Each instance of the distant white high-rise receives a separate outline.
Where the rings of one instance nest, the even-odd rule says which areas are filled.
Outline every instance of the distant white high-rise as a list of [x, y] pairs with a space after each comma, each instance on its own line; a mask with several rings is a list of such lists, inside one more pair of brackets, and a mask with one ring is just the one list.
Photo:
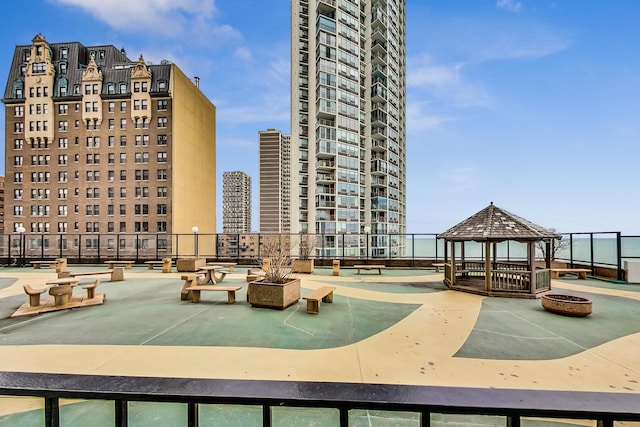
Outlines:
[[239, 171], [223, 172], [223, 233], [250, 233], [251, 229], [251, 180], [250, 176], [243, 172]]
[[279, 130], [270, 129], [259, 132], [259, 206], [259, 232], [264, 233], [290, 233], [291, 175], [291, 153], [290, 136], [282, 134]]
[[292, 161], [291, 186], [291, 231], [323, 235], [318, 255], [392, 257], [401, 255], [404, 239], [397, 235], [406, 233], [405, 133], [406, 95], [405, 0], [292, 0], [291, 135], [291, 157]]

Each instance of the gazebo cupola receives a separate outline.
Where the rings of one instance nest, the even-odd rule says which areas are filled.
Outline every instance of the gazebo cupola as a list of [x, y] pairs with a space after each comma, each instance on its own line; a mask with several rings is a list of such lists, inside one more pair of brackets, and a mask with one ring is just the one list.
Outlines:
[[[551, 254], [549, 248], [554, 240], [561, 237], [552, 230], [537, 225], [498, 207], [491, 202], [489, 206], [437, 236], [445, 241], [445, 283], [449, 288], [486, 295], [530, 297], [535, 298], [537, 294], [550, 289], [550, 258], [545, 259], [545, 268], [536, 268], [536, 242], [545, 242], [547, 246], [546, 254]], [[497, 243], [514, 241], [526, 244], [527, 250], [526, 260], [518, 260], [502, 259], [498, 258]], [[465, 258], [465, 242], [478, 242], [484, 245], [481, 259], [476, 258], [472, 260]]]

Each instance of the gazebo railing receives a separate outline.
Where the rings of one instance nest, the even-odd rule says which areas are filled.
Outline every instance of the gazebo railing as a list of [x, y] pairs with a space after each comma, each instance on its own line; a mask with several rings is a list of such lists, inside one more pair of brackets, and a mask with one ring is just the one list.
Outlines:
[[536, 292], [546, 291], [550, 289], [550, 269], [535, 269], [535, 280]]
[[529, 293], [531, 288], [531, 272], [526, 270], [520, 271], [507, 269], [509, 270], [491, 270], [492, 286], [492, 291], [521, 292]]

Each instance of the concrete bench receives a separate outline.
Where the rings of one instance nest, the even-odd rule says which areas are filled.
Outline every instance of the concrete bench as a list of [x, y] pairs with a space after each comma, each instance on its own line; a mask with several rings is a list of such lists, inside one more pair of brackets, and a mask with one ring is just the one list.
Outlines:
[[135, 261], [123, 260], [110, 260], [105, 262], [105, 263], [109, 269], [113, 269], [116, 265], [123, 266], [127, 269], [131, 269], [134, 262]]
[[440, 268], [442, 268], [446, 265], [443, 263], [432, 263], [431, 266], [435, 267], [435, 271], [438, 272], [440, 271]]
[[307, 300], [307, 312], [313, 314], [319, 314], [320, 300], [324, 302], [331, 303], [333, 302], [333, 292], [335, 289], [335, 287], [324, 286], [316, 290], [304, 297], [305, 300]]
[[560, 275], [563, 275], [567, 273], [574, 273], [578, 274], [578, 279], [586, 279], [587, 273], [589, 273], [592, 271], [590, 269], [578, 268], [553, 268], [549, 271], [551, 271], [551, 279], [558, 279]]
[[241, 287], [220, 286], [214, 285], [199, 285], [197, 286], [190, 286], [184, 289], [188, 292], [187, 299], [191, 300], [192, 303], [196, 303], [200, 302], [201, 298], [201, 291], [226, 291], [228, 295], [228, 304], [234, 304], [236, 300], [235, 297], [235, 292], [240, 290]]
[[58, 274], [58, 278], [71, 277], [93, 276], [98, 275], [110, 275], [110, 281], [124, 281], [124, 272], [123, 268], [114, 268], [107, 270], [90, 271], [84, 272], [70, 272], [72, 271], [60, 272]]
[[41, 294], [47, 291], [49, 287], [41, 288], [34, 288], [29, 285], [23, 285], [24, 291], [28, 295], [29, 301], [29, 306], [35, 307], [40, 305], [40, 298]]
[[81, 287], [87, 291], [87, 299], [93, 299], [95, 296], [95, 291], [98, 286], [100, 282], [100, 280], [98, 279], [94, 279], [96, 280], [92, 283], [84, 285]]
[[162, 272], [165, 273], [171, 273], [172, 269], [172, 262], [171, 258], [166, 258], [162, 260], [152, 261], [146, 261], [145, 264], [147, 265], [149, 270], [153, 270], [155, 266], [161, 266], [162, 268]]
[[360, 270], [364, 269], [365, 270], [377, 269], [379, 274], [381, 274], [383, 268], [384, 270], [385, 266], [386, 265], [354, 265], [353, 267], [357, 269], [357, 274], [360, 274]]

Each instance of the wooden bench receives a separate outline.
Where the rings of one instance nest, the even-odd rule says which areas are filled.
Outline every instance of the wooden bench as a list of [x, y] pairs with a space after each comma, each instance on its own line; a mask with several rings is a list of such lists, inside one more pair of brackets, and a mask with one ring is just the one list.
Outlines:
[[165, 273], [171, 273], [172, 269], [172, 262], [171, 258], [166, 258], [162, 260], [152, 261], [146, 261], [145, 264], [147, 264], [149, 270], [153, 270], [155, 266], [161, 266], [162, 268], [162, 272]]
[[117, 265], [123, 266], [127, 269], [131, 269], [134, 262], [135, 261], [123, 260], [110, 260], [105, 262], [105, 263], [109, 269], [113, 269]]
[[360, 274], [360, 270], [362, 269], [366, 270], [377, 269], [380, 275], [385, 266], [386, 265], [354, 265], [353, 267], [357, 269], [357, 274]]
[[100, 282], [101, 281], [97, 278], [93, 283], [82, 285], [82, 288], [86, 290], [87, 292], [87, 299], [93, 299], [95, 296], [95, 290], [98, 286]]
[[49, 287], [41, 288], [34, 288], [29, 285], [23, 285], [24, 291], [28, 295], [29, 301], [29, 306], [35, 307], [40, 305], [40, 298], [41, 294], [47, 291]]
[[57, 266], [57, 261], [55, 260], [38, 260], [34, 261], [30, 261], [34, 269], [41, 269], [41, 267], [49, 268], [53, 268]]
[[439, 269], [445, 266], [445, 264], [443, 263], [432, 263], [431, 266], [435, 267], [435, 272], [439, 272], [441, 270]]
[[320, 300], [327, 303], [333, 303], [333, 292], [336, 287], [324, 286], [303, 297], [307, 300], [307, 312], [313, 314], [319, 314]]
[[250, 282], [263, 279], [266, 277], [266, 272], [263, 270], [256, 268], [251, 268], [247, 271], [246, 282]]
[[234, 268], [237, 263], [233, 262], [210, 262], [206, 264], [210, 266], [220, 266], [227, 267], [229, 271], [230, 272], [234, 272]]
[[592, 271], [590, 269], [580, 268], [551, 268], [551, 279], [558, 279], [560, 275], [563, 275], [567, 273], [574, 273], [578, 274], [578, 279], [586, 279], [587, 273], [589, 273]]
[[212, 285], [198, 285], [196, 286], [191, 286], [184, 288], [188, 293], [187, 297], [192, 303], [196, 303], [200, 302], [201, 298], [201, 291], [226, 291], [228, 294], [228, 304], [234, 304], [236, 300], [235, 297], [235, 292], [240, 290], [241, 287], [222, 286]]
[[110, 281], [124, 281], [124, 273], [123, 268], [114, 268], [114, 269], [94, 271], [80, 272], [73, 272], [69, 271], [63, 272], [58, 273], [58, 278], [71, 277], [91, 276], [100, 275], [110, 275]]

